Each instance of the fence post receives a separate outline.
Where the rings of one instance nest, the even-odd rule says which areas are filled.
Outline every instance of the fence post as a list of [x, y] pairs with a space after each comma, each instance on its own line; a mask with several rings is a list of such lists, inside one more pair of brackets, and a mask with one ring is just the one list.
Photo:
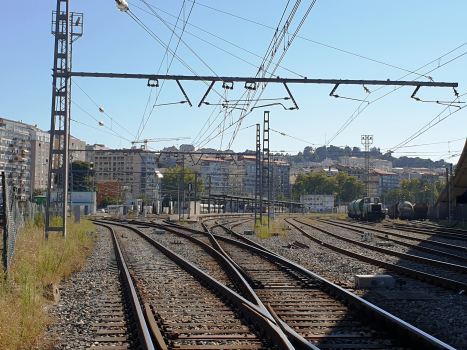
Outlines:
[[7, 204], [6, 193], [5, 172], [2, 171], [1, 174], [2, 188], [3, 210], [2, 218], [3, 220], [3, 244], [2, 259], [4, 270], [5, 271], [7, 271], [7, 253], [8, 245], [7, 238], [8, 240], [7, 223], [7, 214], [6, 216], [8, 202]]

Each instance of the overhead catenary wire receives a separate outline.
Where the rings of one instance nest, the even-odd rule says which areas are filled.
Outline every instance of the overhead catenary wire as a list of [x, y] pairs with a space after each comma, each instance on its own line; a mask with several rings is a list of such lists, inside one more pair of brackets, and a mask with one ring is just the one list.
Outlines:
[[[363, 100], [352, 114], [336, 133], [326, 142], [329, 144], [338, 136], [367, 108], [372, 104], [379, 100], [400, 89], [403, 86], [400, 86], [389, 92], [373, 100], [368, 102], [366, 101], [371, 94], [379, 90], [386, 88], [388, 86], [383, 86], [376, 89], [372, 92], [368, 93], [364, 100]], [[467, 42], [464, 43], [443, 55], [431, 61], [417, 69], [414, 71], [417, 71], [433, 63], [455, 51], [464, 46], [467, 45]], [[463, 56], [467, 53], [467, 51], [451, 60], [427, 72], [422, 76], [424, 76]], [[409, 73], [396, 80], [401, 80], [411, 74]], [[421, 77], [417, 77], [413, 81], [417, 80]], [[368, 103], [365, 105], [362, 107], [364, 103]]]
[[[400, 143], [391, 149], [391, 150], [395, 151], [410, 142], [424, 133], [433, 127], [449, 117], [454, 114], [467, 107], [467, 105], [464, 106], [459, 108], [460, 109], [455, 110], [442, 118], [439, 117], [445, 112], [445, 111], [449, 109], [449, 105], [448, 105], [435, 117], [428, 123], [411, 136]], [[467, 93], [458, 96], [460, 97], [466, 95], [467, 95]], [[437, 119], [438, 119], [433, 125], [432, 123]]]
[[[297, 35], [297, 38], [307, 41], [335, 50], [351, 55], [383, 65], [404, 71], [422, 76], [424, 76], [423, 74], [415, 73], [417, 72], [406, 69], [387, 63], [358, 54], [342, 49], [313, 40], [302, 36]], [[196, 5], [200, 6], [222, 13], [239, 19], [257, 25], [270, 29], [275, 30], [277, 29], [275, 28], [255, 21], [221, 10], [203, 4], [198, 1]], [[192, 1], [194, 0], [187, 0]]]
[[[259, 68], [259, 66], [228, 51], [216, 45], [211, 42], [200, 37], [194, 34], [189, 31], [185, 30], [186, 33], [230, 55], [256, 68]], [[231, 45], [256, 57], [261, 58], [261, 56], [229, 41], [218, 36], [193, 24], [185, 22], [185, 23], [190, 26]], [[285, 70], [300, 77], [305, 78], [305, 76], [289, 69], [281, 65], [280, 68]], [[151, 4], [148, 5], [170, 16], [175, 18], [175, 16]], [[153, 15], [153, 14], [129, 2], [133, 6], [148, 14]], [[169, 22], [168, 23], [176, 28], [181, 29], [177, 25]]]
[[[146, 126], [153, 112], [160, 95], [165, 84], [165, 80], [163, 80], [161, 87], [156, 94], [155, 102], [147, 119], [144, 123], [144, 114], [142, 121], [143, 124], [141, 128], [141, 132], [139, 132], [138, 137], [140, 137]], [[184, 25], [178, 41], [174, 51], [173, 51], [175, 55], [178, 50], [180, 42], [182, 37], [185, 32], [186, 25], [191, 15], [195, 3], [194, 1], [191, 8], [186, 21], [184, 21]], [[163, 64], [165, 58], [166, 56], [168, 60], [168, 50], [172, 41], [173, 37], [175, 34], [175, 25], [172, 31], [171, 36], [164, 55], [161, 61], [157, 74], [159, 74]], [[174, 60], [175, 56], [173, 54], [170, 63], [167, 67], [166, 74], [168, 74]], [[185, 4], [185, 0], [184, 0], [178, 16], [176, 24], [178, 23], [181, 14], [184, 9]], [[146, 3], [147, 7], [149, 5]], [[156, 17], [153, 13], [152, 15]], [[153, 88], [151, 86], [151, 91]]]

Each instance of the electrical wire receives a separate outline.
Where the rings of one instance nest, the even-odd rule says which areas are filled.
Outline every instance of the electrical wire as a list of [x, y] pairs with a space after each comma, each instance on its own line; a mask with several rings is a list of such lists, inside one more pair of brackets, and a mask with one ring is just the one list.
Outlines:
[[[259, 58], [263, 58], [261, 56], [229, 41], [218, 36], [191, 23], [185, 23], [207, 34], [227, 43], [254, 56]], [[242, 61], [256, 68], [260, 68], [253, 63], [238, 56], [229, 51], [223, 49], [207, 40], [204, 39], [186, 30], [185, 31], [186, 33], [214, 47]], [[281, 65], [280, 68], [285, 70], [302, 78], [305, 78], [305, 76], [291, 70]], [[173, 15], [153, 5], [149, 5], [157, 10], [175, 18], [176, 16]], [[148, 14], [153, 15], [153, 14], [129, 2], [133, 6]], [[175, 24], [167, 22], [176, 28], [182, 29]]]
[[[96, 107], [100, 110], [101, 107], [84, 91], [84, 89], [79, 86], [74, 79], [71, 79], [76, 86], [91, 100]], [[111, 123], [116, 123], [117, 125], [128, 133], [133, 137], [135, 137], [135, 136], [116, 121], [107, 114], [108, 113], [104, 111], [103, 114], [104, 114], [113, 122]], [[80, 106], [79, 108], [81, 108]]]
[[[462, 107], [461, 107], [453, 112], [451, 112], [447, 115], [442, 118], [439, 117], [445, 112], [445, 111], [449, 109], [450, 106], [446, 106], [442, 111], [427, 124], [424, 126], [411, 136], [394, 147], [393, 148], [392, 150], [395, 151], [410, 142], [424, 133], [450, 116], [458, 112], [466, 107], [467, 107], [467, 105], [466, 105]], [[460, 97], [466, 95], [467, 95], [467, 93], [457, 96]], [[437, 119], [439, 119], [434, 124], [430, 124]]]
[[271, 128], [269, 128], [269, 130], [277, 133], [283, 136], [289, 137], [312, 145], [316, 145], [315, 144], [301, 139], [295, 137], [284, 133], [282, 132], [277, 131]]
[[[364, 100], [361, 102], [357, 108], [347, 120], [344, 124], [331, 138], [327, 143], [328, 145], [347, 128], [362, 112], [372, 104], [379, 100], [396, 91], [404, 86], [400, 86], [389, 92], [369, 102], [366, 101], [370, 95], [370, 94], [387, 87], [388, 86], [383, 86], [378, 88], [372, 92], [368, 93]], [[445, 54], [435, 59], [415, 70], [415, 72], [427, 66], [432, 63], [437, 61], [453, 52], [466, 45], [467, 45], [467, 41], [465, 43], [459, 46]], [[427, 72], [422, 76], [424, 76], [459, 58], [466, 54], [466, 52], [453, 59]], [[401, 80], [411, 74], [410, 73], [406, 75], [396, 80]], [[417, 81], [420, 77], [413, 79], [412, 81]], [[360, 109], [364, 103], [368, 103], [361, 109]]]
[[[301, 36], [297, 36], [297, 38], [307, 41], [335, 50], [351, 55], [367, 60], [386, 66], [404, 71], [422, 76], [425, 76], [422, 74], [416, 73], [416, 71], [409, 70], [390, 64], [374, 59], [358, 54], [345, 50], [329, 45], [321, 43], [311, 39]], [[273, 30], [276, 30], [276, 28], [254, 21], [237, 15], [232, 14], [228, 12], [211, 7], [198, 2], [197, 1], [196, 5], [204, 7], [236, 18], [254, 24]], [[192, 1], [194, 0], [187, 0]]]
[[[77, 107], [97, 122], [99, 123], [99, 121], [89, 113], [80, 106], [74, 101], [72, 100], [71, 102]], [[103, 126], [103, 127], [109, 130], [114, 133], [113, 135], [121, 138], [129, 142], [131, 142], [132, 141], [117, 133], [117, 132], [110, 128], [104, 125]]]
[[[156, 96], [154, 104], [145, 123], [144, 123], [141, 131], [139, 135], [140, 136], [148, 122], [153, 112], [160, 95], [165, 84], [166, 80], [163, 80], [161, 87]], [[178, 50], [181, 39], [185, 31], [186, 24], [190, 17], [195, 3], [194, 2], [188, 15], [187, 21], [183, 23], [185, 23], [182, 29], [182, 31], [174, 51], [175, 55]], [[167, 48], [157, 72], [159, 74], [166, 55], [168, 59], [168, 49], [170, 45], [175, 34], [175, 26], [174, 26]], [[167, 66], [166, 74], [168, 74], [174, 60], [175, 56], [173, 55], [169, 65]], [[176, 25], [178, 22], [183, 9], [184, 11], [185, 0], [184, 1], [180, 11], [177, 20]], [[147, 7], [149, 5], [146, 3]], [[155, 16], [154, 14], [151, 15]], [[144, 119], [144, 114], [143, 117]]]

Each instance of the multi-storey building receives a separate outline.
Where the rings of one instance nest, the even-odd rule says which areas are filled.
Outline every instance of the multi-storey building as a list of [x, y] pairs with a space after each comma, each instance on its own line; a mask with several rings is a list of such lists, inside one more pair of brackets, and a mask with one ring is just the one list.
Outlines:
[[50, 143], [50, 134], [39, 129], [35, 127], [30, 130], [31, 140], [31, 154], [33, 159], [33, 163], [31, 167], [31, 181], [33, 181], [33, 189], [41, 189], [45, 190], [47, 188], [48, 174], [49, 151]]
[[[347, 157], [339, 157], [339, 164], [344, 165], [348, 165], [353, 167], [357, 167], [364, 168], [365, 166], [365, 158], [350, 157], [346, 156]], [[370, 168], [374, 169], [378, 169], [386, 171], [392, 171], [392, 163], [391, 161], [376, 159], [370, 159]]]
[[364, 168], [349, 166], [351, 165], [345, 165], [339, 164], [335, 166], [337, 170], [347, 172], [349, 176], [353, 176], [357, 177], [360, 181], [365, 181], [365, 170]]
[[374, 169], [376, 170], [369, 175], [370, 183], [370, 191], [369, 196], [376, 196], [380, 197], [384, 193], [389, 193], [391, 190], [399, 188], [399, 177], [397, 173], [390, 172], [384, 171], [378, 169]]
[[131, 198], [137, 198], [141, 196], [148, 197], [147, 186], [150, 181], [149, 177], [155, 174], [156, 167], [156, 158], [154, 153], [140, 148], [133, 148], [131, 149], [117, 149], [97, 150], [91, 153], [90, 160], [94, 165], [96, 183], [116, 183], [116, 188], [119, 188], [119, 196], [122, 197], [124, 190], [128, 192], [127, 196]]
[[31, 175], [31, 168], [34, 164], [31, 143], [30, 129], [34, 126], [23, 123], [1, 118], [0, 121], [0, 136], [1, 140], [0, 147], [0, 170], [5, 172], [7, 178], [7, 182], [14, 186], [16, 190], [16, 195], [19, 200], [27, 200], [32, 192]]
[[92, 162], [92, 153], [97, 150], [106, 150], [110, 149], [108, 148], [103, 144], [97, 144], [89, 145], [91, 144], [86, 144], [84, 149], [86, 150], [85, 155], [85, 161], [88, 162]]
[[[282, 194], [286, 198], [290, 198], [290, 164], [282, 160], [272, 160], [270, 163], [270, 169], [273, 179], [272, 185], [273, 197], [276, 197]], [[244, 166], [243, 167], [245, 174], [243, 194], [247, 196], [255, 196], [256, 172], [256, 156], [238, 156], [237, 164]]]
[[233, 171], [239, 175], [243, 175], [243, 172], [232, 169], [231, 164], [233, 159], [226, 159], [202, 157], [201, 158], [197, 157], [194, 163], [189, 162], [185, 165], [187, 168], [197, 173], [202, 180], [203, 178], [206, 194], [209, 190], [212, 195], [231, 194], [231, 173], [234, 174]]

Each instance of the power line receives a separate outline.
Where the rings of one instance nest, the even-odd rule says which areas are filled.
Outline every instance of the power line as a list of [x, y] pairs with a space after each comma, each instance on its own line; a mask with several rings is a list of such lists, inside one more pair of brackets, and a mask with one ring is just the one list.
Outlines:
[[[191, 23], [186, 23], [186, 24], [195, 28], [207, 34], [227, 43], [254, 56], [259, 58], [263, 58], [261, 56], [229, 41], [218, 36]], [[194, 34], [188, 31], [184, 31], [188, 34], [216, 48], [246, 63], [255, 67], [255, 68], [259, 68], [258, 66], [234, 54], [215, 45], [209, 41], [205, 40]], [[283, 66], [279, 66], [280, 68], [285, 70], [291, 73], [303, 78], [306, 77]], [[157, 10], [175, 18], [176, 16], [173, 15], [153, 5], [149, 5]], [[154, 15], [149, 12], [133, 4], [131, 5], [149, 14]], [[174, 26], [179, 29], [181, 28], [173, 24], [168, 22], [170, 24]]]
[[[165, 84], [165, 80], [164, 80], [160, 89], [157, 94], [153, 107], [146, 121], [143, 125], [141, 131], [138, 135], [138, 139], [140, 137], [151, 116], [153, 112], [160, 95]], [[195, 2], [194, 2], [189, 12], [187, 20], [182, 28], [182, 32], [180, 36], [174, 51], [175, 55], [176, 54], [182, 37], [185, 31], [187, 21], [188, 21], [191, 15]], [[165, 53], [159, 67], [158, 72], [159, 73], [162, 66], [164, 60], [167, 55], [168, 59], [168, 49], [170, 46], [172, 39], [175, 34], [175, 30], [176, 24], [172, 30], [172, 33]], [[173, 55], [169, 65], [167, 66], [166, 74], [168, 74], [174, 60], [175, 56]], [[180, 15], [184, 9], [185, 4], [185, 0], [184, 0], [176, 23], [178, 23]], [[149, 6], [145, 1], [145, 3], [149, 8]], [[156, 17], [154, 13], [152, 15]], [[144, 114], [143, 116], [143, 122], [144, 120]], [[153, 89], [151, 86], [151, 90]]]
[[[317, 44], [325, 47], [345, 53], [351, 55], [367, 60], [380, 64], [404, 71], [422, 76], [425, 76], [422, 74], [416, 73], [416, 71], [409, 70], [390, 64], [377, 60], [358, 54], [345, 50], [329, 45], [318, 42], [314, 40], [297, 35], [297, 38]], [[276, 28], [254, 21], [237, 15], [205, 5], [198, 2], [196, 5], [204, 7], [224, 14], [258, 25], [269, 29], [276, 30]], [[187, 0], [192, 1], [194, 0]]]
[[[450, 116], [458, 112], [466, 107], [467, 107], [467, 105], [461, 107], [445, 116], [446, 117], [440, 118], [440, 117], [445, 111], [449, 109], [450, 111], [450, 105], [448, 105], [435, 117], [427, 124], [420, 129], [410, 137], [403, 141], [393, 148], [394, 151], [400, 148], [410, 142], [424, 133]], [[458, 96], [457, 98], [462, 96], [467, 95], [467, 93]], [[437, 119], [439, 119], [434, 124], [430, 124]], [[452, 103], [456, 102], [454, 100]]]
[[[329, 144], [347, 128], [364, 110], [377, 101], [398, 90], [403, 87], [400, 86], [389, 92], [371, 101], [367, 101], [370, 94], [387, 87], [388, 86], [382, 86], [373, 91], [374, 92], [369, 92], [365, 98], [344, 124], [336, 133], [326, 144]], [[433, 60], [419, 68], [414, 71], [422, 69], [432, 63], [437, 61], [453, 52], [466, 45], [467, 45], [467, 41], [465, 43], [459, 46], [445, 54]], [[422, 76], [424, 76], [459, 58], [466, 54], [466, 52], [453, 59], [427, 72]], [[396, 80], [401, 80], [411, 74], [410, 73], [406, 75]], [[364, 103], [368, 103], [361, 109], [360, 109]], [[420, 77], [413, 79], [413, 81], [420, 79]]]
[[[88, 97], [99, 110], [99, 111], [107, 116], [112, 122], [113, 123], [115, 122], [118, 126], [124, 130], [132, 136], [135, 137], [135, 135], [134, 135], [122, 126], [116, 121], [107, 114], [104, 109], [97, 104], [84, 90], [84, 89], [79, 86], [74, 79], [71, 79], [76, 86]], [[79, 108], [81, 108], [80, 106]]]

